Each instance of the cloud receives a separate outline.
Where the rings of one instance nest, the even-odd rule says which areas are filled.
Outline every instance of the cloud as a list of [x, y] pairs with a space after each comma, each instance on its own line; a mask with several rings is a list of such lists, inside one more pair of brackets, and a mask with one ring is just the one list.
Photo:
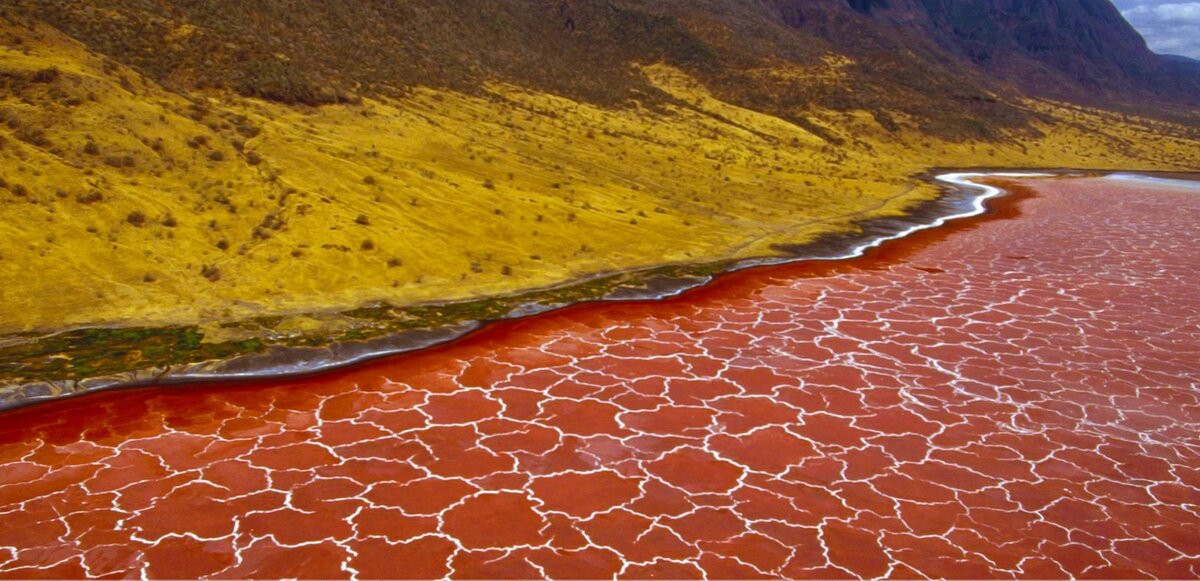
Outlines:
[[1156, 52], [1168, 54], [1178, 54], [1200, 59], [1200, 2], [1172, 2], [1168, 3], [1154, 2], [1122, 2], [1127, 6], [1134, 4], [1121, 12], [1142, 34], [1151, 48]]

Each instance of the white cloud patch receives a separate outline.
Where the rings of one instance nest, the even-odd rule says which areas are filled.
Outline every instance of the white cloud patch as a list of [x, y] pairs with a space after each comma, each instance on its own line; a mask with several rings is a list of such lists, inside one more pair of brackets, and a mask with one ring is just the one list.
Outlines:
[[1120, 4], [1128, 7], [1121, 12], [1145, 38], [1151, 49], [1158, 53], [1182, 55], [1200, 59], [1200, 2], [1132, 2], [1128, 0]]

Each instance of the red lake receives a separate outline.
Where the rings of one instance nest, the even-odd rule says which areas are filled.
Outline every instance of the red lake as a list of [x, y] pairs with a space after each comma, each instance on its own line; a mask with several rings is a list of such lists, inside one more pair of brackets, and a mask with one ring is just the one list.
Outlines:
[[437, 577], [484, 578], [717, 577], [1200, 577], [1200, 191], [1186, 185], [1103, 178], [1053, 178], [1002, 181], [1017, 194], [993, 202], [993, 213], [895, 241], [861, 259], [764, 267], [732, 273], [701, 289], [661, 301], [588, 304], [493, 326], [449, 345], [302, 379], [107, 392], [0, 414], [0, 577]]

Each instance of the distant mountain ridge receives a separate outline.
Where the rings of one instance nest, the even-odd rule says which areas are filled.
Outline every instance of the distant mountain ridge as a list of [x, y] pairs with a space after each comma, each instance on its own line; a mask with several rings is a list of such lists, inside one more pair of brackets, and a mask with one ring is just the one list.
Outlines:
[[1142, 38], [1109, 0], [856, 0], [836, 1], [780, 0], [784, 14], [800, 11], [832, 14], [831, 18], [846, 18], [849, 10], [880, 23], [929, 36], [944, 50], [972, 64], [997, 79], [1011, 83], [1030, 94], [1092, 102], [1119, 101], [1137, 97], [1194, 104], [1200, 102], [1200, 76], [1179, 70], [1169, 58], [1153, 53]]
[[1172, 67], [1186, 75], [1195, 75], [1200, 76], [1200, 60], [1185, 56], [1177, 55], [1162, 55], [1162, 57], [1168, 64], [1168, 66]]

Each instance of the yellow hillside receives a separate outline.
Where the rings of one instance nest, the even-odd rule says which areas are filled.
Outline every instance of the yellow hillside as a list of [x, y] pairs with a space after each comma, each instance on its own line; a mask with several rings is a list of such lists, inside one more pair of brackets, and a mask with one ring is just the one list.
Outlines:
[[[801, 125], [722, 103], [679, 71], [660, 65], [643, 66], [640, 73], [677, 99], [669, 107], [605, 109], [498, 83], [475, 95], [417, 89], [403, 99], [301, 109], [217, 93], [182, 96], [86, 50], [52, 30], [9, 28], [0, 39], [0, 240], [0, 333], [118, 324], [167, 325], [349, 308], [377, 301], [404, 304], [494, 295], [553, 285], [593, 274], [653, 265], [769, 254], [771, 244], [801, 242], [848, 228], [856, 219], [893, 213], [936, 192], [913, 177], [932, 166], [1007, 166], [1184, 169], [1200, 167], [1200, 146], [1179, 127], [1043, 102], [1026, 103], [1045, 117], [1038, 130], [997, 143], [944, 143], [919, 133], [900, 116], [896, 132], [881, 127], [869, 112], [810, 111]], [[838, 59], [829, 59], [829, 70], [782, 71], [777, 74], [811, 74], [814, 82], [838, 82]]]

